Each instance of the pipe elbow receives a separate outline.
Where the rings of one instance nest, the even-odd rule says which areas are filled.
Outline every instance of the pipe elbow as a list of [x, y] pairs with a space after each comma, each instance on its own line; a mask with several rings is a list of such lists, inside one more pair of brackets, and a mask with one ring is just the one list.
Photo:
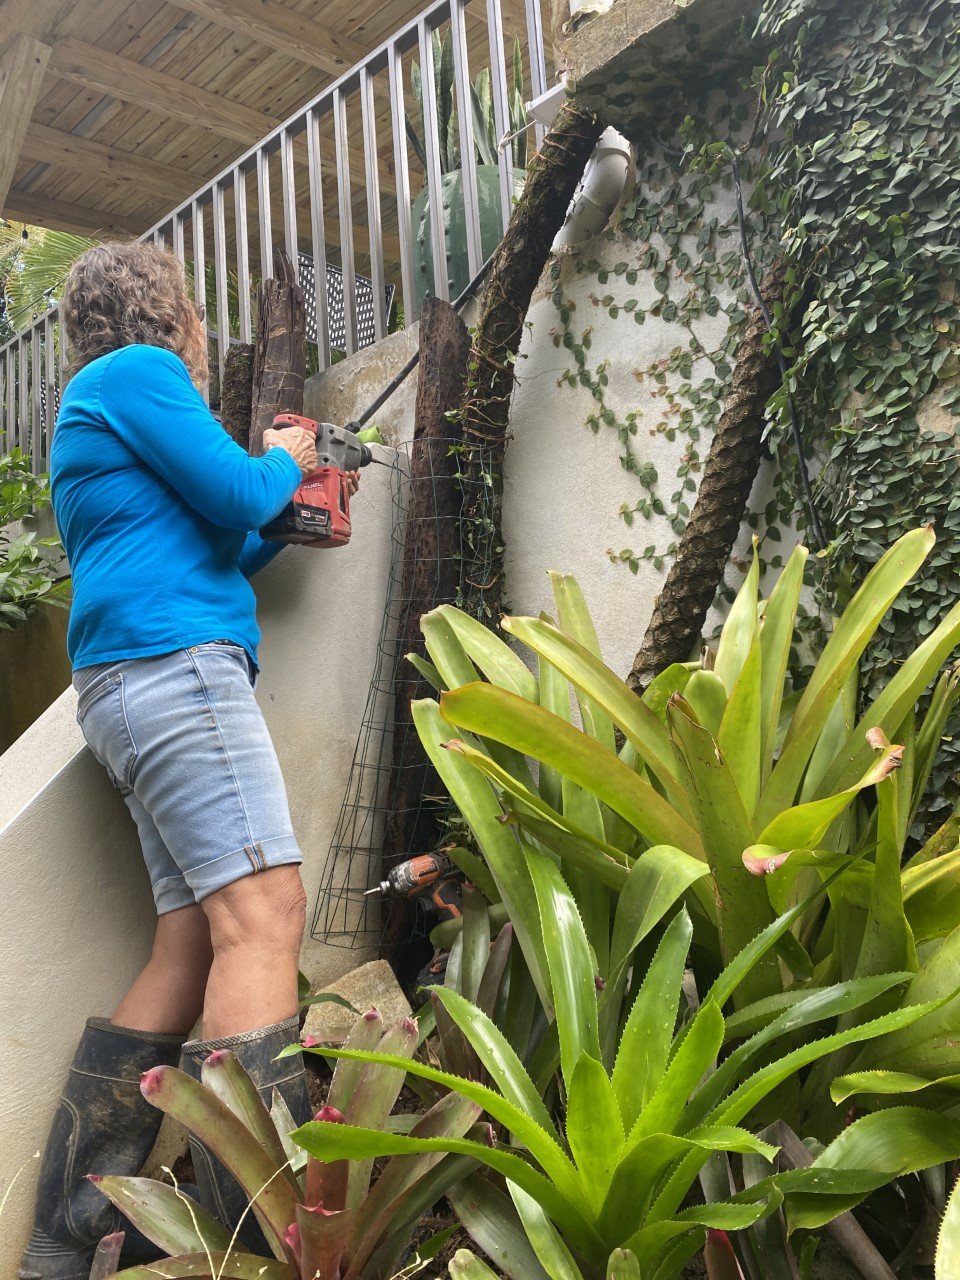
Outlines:
[[566, 220], [554, 243], [554, 248], [577, 245], [598, 235], [605, 229], [624, 192], [632, 159], [630, 143], [613, 128], [606, 128], [588, 164], [579, 188], [570, 207]]

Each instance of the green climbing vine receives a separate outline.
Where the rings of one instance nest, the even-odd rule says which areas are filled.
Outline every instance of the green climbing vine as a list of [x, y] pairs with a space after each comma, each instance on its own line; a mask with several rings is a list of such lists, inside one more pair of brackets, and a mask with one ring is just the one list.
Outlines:
[[[776, 569], [791, 531], [810, 538], [787, 412], [791, 395], [815, 473], [814, 497], [829, 545], [810, 565], [816, 607], [804, 620], [809, 632], [846, 601], [885, 547], [907, 528], [931, 520], [939, 533], [936, 553], [884, 623], [863, 664], [862, 698], [934, 628], [960, 582], [960, 456], [957, 435], [960, 406], [960, 7], [957, 0], [865, 0], [854, 6], [827, 0], [764, 0], [756, 34], [770, 53], [764, 66], [732, 91], [690, 106], [687, 120], [663, 121], [662, 137], [639, 138], [637, 186], [594, 254], [554, 262], [552, 286], [558, 320], [552, 339], [571, 354], [561, 380], [591, 392], [590, 430], [615, 432], [621, 466], [638, 480], [638, 496], [619, 508], [627, 528], [663, 516], [674, 538], [609, 553], [636, 573], [645, 559], [659, 570], [674, 550], [695, 496], [701, 459], [722, 408], [751, 295], [746, 277], [732, 187], [732, 148], [737, 148], [749, 203], [745, 222], [749, 253], [758, 276], [778, 253], [788, 258], [788, 297], [774, 319], [781, 324], [800, 300], [796, 330], [778, 333], [788, 375], [768, 406], [768, 446], [777, 464], [772, 495], [747, 521], [759, 533], [764, 563]], [[593, 332], [598, 311], [619, 323], [669, 325], [669, 353], [633, 374], [659, 411], [622, 409], [622, 391], [611, 394], [608, 363]], [[960, 725], [954, 726], [929, 791], [928, 816], [935, 823], [960, 794]], [[680, 442], [675, 476], [659, 475], [646, 456], [645, 434]], [[588, 297], [572, 282], [585, 273], [591, 282]]]
[[[910, 526], [932, 521], [938, 534], [937, 552], [883, 623], [863, 666], [863, 698], [868, 696], [935, 626], [947, 605], [956, 599], [960, 558], [960, 456], [957, 435], [960, 406], [960, 311], [957, 290], [960, 244], [960, 10], [955, 0], [870, 0], [855, 7], [793, 0], [766, 0], [758, 30], [779, 48], [764, 122], [771, 141], [757, 197], [778, 211], [781, 240], [792, 267], [792, 288], [810, 292], [797, 334], [784, 336], [792, 357], [788, 380], [810, 450], [817, 449], [822, 463], [814, 494], [831, 539], [816, 589], [827, 606], [840, 607], [887, 545]], [[928, 816], [935, 822], [958, 799], [960, 747], [949, 742], [927, 796]], [[783, 468], [783, 500], [799, 510], [795, 467]], [[784, 436], [785, 393], [776, 401], [777, 433]]]
[[[609, 267], [596, 257], [553, 261], [553, 299], [559, 319], [552, 340], [569, 351], [573, 365], [561, 374], [560, 382], [589, 389], [595, 403], [585, 422], [595, 434], [610, 428], [617, 437], [621, 467], [636, 478], [641, 492], [636, 501], [621, 503], [619, 513], [626, 526], [664, 516], [674, 537], [681, 535], [695, 497], [701, 462], [701, 441], [709, 441], [721, 411], [749, 301], [738, 243], [738, 225], [729, 196], [730, 176], [718, 170], [690, 174], [655, 145], [645, 155], [633, 193], [621, 209], [616, 226], [604, 235], [625, 257]], [[673, 344], [667, 355], [633, 370], [633, 378], [659, 412], [629, 410], [619, 414], [609, 393], [608, 360], [591, 367], [594, 323], [579, 324], [576, 303], [564, 281], [585, 274], [595, 278], [598, 288], [587, 295], [592, 309], [640, 326], [653, 322], [665, 327]], [[669, 483], [645, 455], [644, 435], [682, 443], [674, 476]], [[676, 549], [676, 540], [608, 553], [636, 573], [642, 560], [649, 560], [659, 570]], [[743, 127], [749, 113], [745, 104], [714, 103], [713, 116], [735, 131]]]

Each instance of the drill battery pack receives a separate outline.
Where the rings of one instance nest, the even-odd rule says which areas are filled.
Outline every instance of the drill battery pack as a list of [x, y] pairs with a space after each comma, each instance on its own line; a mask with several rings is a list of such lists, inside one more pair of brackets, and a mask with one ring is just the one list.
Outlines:
[[264, 539], [321, 548], [341, 546], [349, 542], [351, 535], [348, 482], [346, 477], [337, 467], [323, 467], [311, 473], [296, 490], [290, 503], [261, 532]]

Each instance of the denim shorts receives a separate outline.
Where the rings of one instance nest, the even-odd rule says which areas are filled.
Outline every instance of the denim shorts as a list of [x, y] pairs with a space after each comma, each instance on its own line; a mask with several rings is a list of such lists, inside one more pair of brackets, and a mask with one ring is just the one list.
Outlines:
[[301, 863], [302, 856], [292, 829], [286, 793], [276, 753], [254, 694], [255, 669], [244, 648], [229, 642], [213, 641], [159, 656], [106, 663], [77, 670], [73, 681], [78, 693], [77, 721], [91, 750], [120, 791], [136, 823], [159, 915], [189, 905], [242, 878], [280, 865]]

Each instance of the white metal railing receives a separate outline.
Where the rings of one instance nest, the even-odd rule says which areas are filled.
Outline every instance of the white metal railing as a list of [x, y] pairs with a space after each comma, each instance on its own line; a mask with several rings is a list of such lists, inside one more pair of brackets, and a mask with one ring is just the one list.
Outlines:
[[[252, 340], [256, 322], [252, 302], [258, 280], [271, 275], [274, 250], [280, 246], [310, 279], [317, 309], [312, 367], [326, 368], [333, 357], [327, 283], [330, 268], [342, 275], [342, 314], [336, 317], [345, 355], [384, 336], [399, 318], [388, 314], [389, 299], [402, 298], [404, 324], [416, 320], [426, 275], [430, 292], [449, 298], [448, 262], [453, 250], [464, 251], [470, 279], [482, 266], [481, 208], [489, 193], [479, 189], [471, 77], [488, 67], [495, 133], [502, 140], [509, 132], [511, 97], [520, 89], [507, 65], [523, 67], [525, 96], [536, 100], [548, 88], [540, 0], [437, 0], [140, 237], [171, 249], [191, 272], [196, 302], [204, 308], [214, 370], [221, 371], [230, 342]], [[18, 446], [32, 455], [35, 470], [46, 469], [65, 363], [65, 344], [55, 307], [0, 349], [0, 449]], [[497, 153], [498, 236], [506, 225], [516, 185], [511, 146]], [[460, 150], [459, 187], [448, 246], [449, 193], [441, 167], [441, 126]], [[424, 166], [409, 139], [412, 62], [420, 66]], [[444, 37], [450, 51], [438, 85], [434, 70], [434, 32]], [[358, 279], [373, 319], [358, 336]], [[422, 228], [414, 227], [412, 190], [420, 182]], [[537, 144], [542, 140], [543, 124], [530, 124]]]

